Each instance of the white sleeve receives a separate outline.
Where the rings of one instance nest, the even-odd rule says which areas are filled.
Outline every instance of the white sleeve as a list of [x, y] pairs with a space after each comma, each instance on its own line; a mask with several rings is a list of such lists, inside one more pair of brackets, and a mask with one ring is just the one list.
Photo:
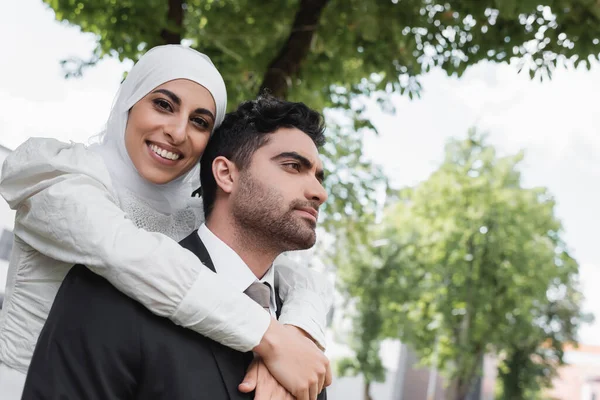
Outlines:
[[305, 331], [324, 349], [326, 348], [325, 333], [327, 314], [331, 307], [333, 300], [333, 288], [327, 277], [314, 270], [298, 264], [282, 254], [275, 262], [275, 277], [280, 296], [284, 304], [279, 319], [281, 323], [297, 326]]
[[154, 313], [239, 351], [248, 351], [258, 345], [270, 323], [270, 315], [247, 296], [235, 290], [209, 269], [203, 266], [196, 256], [165, 235], [148, 232], [136, 226], [117, 205], [111, 192], [110, 178], [103, 163], [99, 165], [100, 158], [82, 145], [62, 143], [52, 139], [30, 139], [6, 158], [0, 180], [0, 193], [16, 212], [14, 234], [41, 253], [66, 263], [83, 264], [106, 279], [119, 290], [142, 304]]

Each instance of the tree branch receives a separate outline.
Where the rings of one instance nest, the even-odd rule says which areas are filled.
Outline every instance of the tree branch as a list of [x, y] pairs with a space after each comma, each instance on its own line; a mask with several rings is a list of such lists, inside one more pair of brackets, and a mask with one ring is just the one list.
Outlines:
[[180, 44], [182, 38], [181, 34], [183, 25], [183, 0], [168, 0], [167, 26], [161, 31], [161, 37], [165, 45], [166, 44]]
[[329, 0], [301, 0], [299, 9], [296, 14], [289, 37], [277, 56], [270, 64], [263, 78], [263, 82], [259, 91], [261, 92], [266, 89], [274, 96], [286, 99], [290, 84], [290, 80], [299, 70], [302, 63], [307, 57], [314, 34], [317, 28], [322, 11]]

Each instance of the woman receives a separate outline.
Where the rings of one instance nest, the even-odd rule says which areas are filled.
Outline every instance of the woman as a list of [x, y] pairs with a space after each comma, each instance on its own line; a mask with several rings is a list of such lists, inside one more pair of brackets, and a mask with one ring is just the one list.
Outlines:
[[[158, 46], [147, 52], [132, 69], [119, 90], [101, 142], [89, 148], [79, 144], [66, 144], [50, 139], [30, 139], [9, 156], [3, 165], [0, 193], [16, 212], [13, 253], [10, 261], [5, 302], [0, 315], [0, 391], [5, 399], [19, 398], [35, 344], [61, 282], [72, 265], [83, 264], [153, 312], [237, 350], [253, 350], [263, 357], [274, 375], [293, 395], [308, 399], [308, 381], [317, 374], [319, 385], [324, 381], [324, 356], [305, 344], [308, 340], [275, 321], [259, 306], [202, 265], [192, 253], [180, 247], [177, 242], [197, 228], [203, 220], [201, 200], [190, 195], [198, 185], [198, 161], [212, 131], [222, 121], [226, 108], [226, 90], [222, 78], [208, 57], [184, 46]], [[330, 299], [327, 286], [307, 269], [278, 265], [280, 293], [285, 302], [280, 319], [281, 323], [297, 325], [322, 345], [324, 318]], [[307, 355], [314, 354], [307, 366], [295, 366], [294, 361]]]

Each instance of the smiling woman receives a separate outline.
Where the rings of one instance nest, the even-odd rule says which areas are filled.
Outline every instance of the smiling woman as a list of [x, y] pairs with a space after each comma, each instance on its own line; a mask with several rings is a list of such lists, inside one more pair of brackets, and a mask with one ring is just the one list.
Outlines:
[[133, 106], [129, 114], [125, 135], [125, 146], [134, 166], [143, 178], [155, 184], [162, 184], [170, 182], [190, 171], [197, 163], [207, 143], [214, 124], [216, 109], [214, 100], [210, 92], [202, 86], [190, 80], [178, 79], [163, 84], [144, 97]]

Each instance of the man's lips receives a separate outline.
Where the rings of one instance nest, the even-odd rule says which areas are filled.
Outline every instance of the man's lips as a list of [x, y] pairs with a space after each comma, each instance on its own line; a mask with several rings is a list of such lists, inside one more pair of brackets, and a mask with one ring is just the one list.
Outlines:
[[311, 207], [302, 207], [300, 208], [296, 208], [296, 210], [301, 212], [302, 213], [306, 214], [314, 219], [314, 221], [317, 221], [318, 217], [318, 211], [315, 209]]

